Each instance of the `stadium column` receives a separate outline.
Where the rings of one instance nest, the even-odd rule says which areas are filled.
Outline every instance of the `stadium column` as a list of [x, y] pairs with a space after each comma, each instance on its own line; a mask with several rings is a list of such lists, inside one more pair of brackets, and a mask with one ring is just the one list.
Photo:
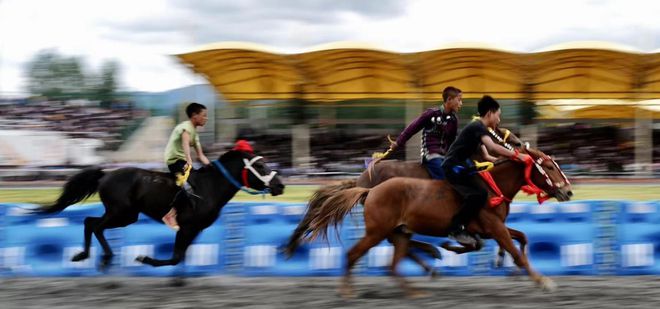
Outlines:
[[652, 153], [653, 149], [653, 128], [652, 130], [653, 121], [651, 113], [637, 105], [635, 113], [635, 144], [635, 156], [636, 176], [647, 177], [651, 176]]
[[291, 129], [292, 131], [292, 163], [294, 167], [299, 170], [305, 170], [310, 167], [310, 134], [309, 125], [305, 124], [299, 124], [295, 125], [292, 125]]
[[[415, 119], [420, 116], [423, 111], [423, 105], [421, 101], [417, 100], [406, 100], [405, 122], [404, 127], [411, 123]], [[417, 133], [416, 135], [410, 138], [406, 145], [406, 160], [416, 160], [420, 157], [421, 141], [421, 133]]]

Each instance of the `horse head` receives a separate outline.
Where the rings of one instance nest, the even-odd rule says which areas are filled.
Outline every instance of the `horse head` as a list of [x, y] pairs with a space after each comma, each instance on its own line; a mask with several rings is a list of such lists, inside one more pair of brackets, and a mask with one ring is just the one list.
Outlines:
[[225, 175], [232, 183], [240, 189], [246, 188], [256, 190], [262, 193], [268, 192], [273, 196], [281, 195], [285, 187], [276, 171], [273, 171], [266, 163], [263, 157], [255, 155], [252, 151], [240, 150], [230, 150], [219, 157], [219, 160], [213, 162], [216, 167], [221, 170], [225, 167], [230, 172], [232, 180], [229, 176]]
[[531, 175], [530, 174], [531, 181], [537, 188], [543, 191], [547, 194], [547, 197], [553, 197], [560, 201], [569, 201], [573, 194], [570, 182], [556, 162], [549, 156], [537, 149], [531, 148], [526, 145], [522, 148], [525, 153], [531, 156], [534, 162], [533, 163]]

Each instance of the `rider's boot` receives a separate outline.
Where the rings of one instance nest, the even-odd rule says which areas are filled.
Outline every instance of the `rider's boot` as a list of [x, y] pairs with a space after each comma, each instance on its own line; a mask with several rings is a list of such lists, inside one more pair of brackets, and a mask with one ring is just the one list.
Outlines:
[[454, 240], [463, 245], [477, 246], [478, 240], [474, 236], [467, 232], [466, 227], [461, 223], [465, 221], [462, 218], [462, 208], [461, 211], [452, 218], [452, 222], [449, 230], [448, 237], [453, 240]]

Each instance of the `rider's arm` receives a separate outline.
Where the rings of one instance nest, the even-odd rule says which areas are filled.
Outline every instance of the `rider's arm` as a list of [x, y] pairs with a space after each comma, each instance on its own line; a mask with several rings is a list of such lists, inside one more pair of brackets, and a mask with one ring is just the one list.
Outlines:
[[[487, 135], [480, 136], [483, 144], [489, 151], [495, 154], [503, 156], [510, 158], [517, 154], [515, 152], [510, 150], [504, 147], [493, 142], [491, 138]], [[517, 156], [521, 161], [525, 161], [526, 154], [518, 153]]]
[[184, 131], [181, 135], [182, 146], [186, 160], [187, 164], [191, 165], [192, 167], [192, 162], [190, 146], [190, 139], [191, 141], [190, 134], [186, 131]]
[[195, 148], [198, 158], [203, 164], [208, 165], [210, 164], [210, 162], [203, 152], [201, 145], [198, 142], [195, 147]]
[[398, 137], [395, 143], [394, 147], [402, 146], [414, 135], [421, 130], [434, 114], [434, 110], [428, 109], [419, 116], [419, 117], [410, 123], [401, 133]]
[[495, 157], [490, 155], [487, 150], [485, 146], [483, 145], [481, 145], [482, 154], [485, 160], [492, 162], [494, 162], [498, 159]]

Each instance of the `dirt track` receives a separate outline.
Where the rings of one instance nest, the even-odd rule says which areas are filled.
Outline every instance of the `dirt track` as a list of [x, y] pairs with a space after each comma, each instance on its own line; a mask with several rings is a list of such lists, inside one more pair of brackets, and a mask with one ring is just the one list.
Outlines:
[[355, 285], [358, 298], [346, 301], [337, 296], [337, 278], [258, 278], [224, 277], [190, 278], [186, 287], [171, 287], [167, 278], [98, 277], [94, 278], [4, 278], [0, 287], [0, 308], [6, 309], [51, 308], [298, 308], [408, 308], [412, 307], [431, 308], [620, 308], [656, 308], [660, 302], [660, 276], [639, 276], [635, 277], [559, 277], [553, 278], [559, 286], [558, 291], [551, 293], [543, 292], [526, 279], [502, 277], [445, 277], [432, 281], [419, 277], [410, 279], [416, 287], [431, 293], [430, 297], [419, 299], [405, 299], [402, 293], [389, 277], [356, 277]]

